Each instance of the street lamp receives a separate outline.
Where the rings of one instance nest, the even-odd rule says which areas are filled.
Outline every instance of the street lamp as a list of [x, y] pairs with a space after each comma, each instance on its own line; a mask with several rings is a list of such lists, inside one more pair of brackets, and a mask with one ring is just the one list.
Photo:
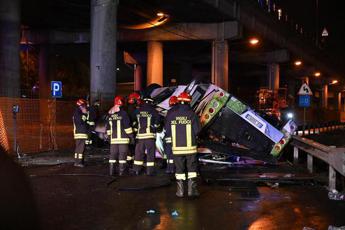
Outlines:
[[121, 28], [136, 30], [150, 29], [151, 28], [159, 26], [164, 24], [169, 20], [170, 16], [167, 14], [163, 12], [157, 12], [155, 17], [150, 19], [149, 20], [149, 21], [133, 25], [122, 25]]
[[329, 84], [332, 85], [339, 83], [338, 82], [338, 80], [331, 80], [333, 81]]
[[250, 38], [249, 41], [250, 45], [254, 46], [258, 45], [260, 41], [259, 40], [258, 38]]
[[302, 61], [300, 60], [296, 60], [294, 63], [295, 66], [301, 66], [302, 65]]
[[320, 77], [321, 76], [321, 72], [315, 72], [314, 75], [316, 77]]
[[281, 20], [282, 14], [282, 9], [278, 9], [278, 20]]

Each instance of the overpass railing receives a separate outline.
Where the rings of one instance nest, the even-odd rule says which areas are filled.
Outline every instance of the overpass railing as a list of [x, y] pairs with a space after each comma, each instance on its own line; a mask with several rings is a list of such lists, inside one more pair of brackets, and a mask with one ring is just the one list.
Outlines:
[[294, 164], [297, 164], [299, 161], [299, 155], [301, 151], [307, 153], [307, 167], [309, 172], [312, 173], [314, 172], [314, 159], [320, 160], [328, 164], [329, 171], [328, 182], [328, 186], [331, 191], [336, 189], [336, 184], [337, 172], [345, 178], [345, 148], [342, 147], [338, 148], [334, 146], [327, 146], [306, 138], [298, 136], [293, 136], [293, 139], [291, 143], [293, 146], [293, 154]]
[[285, 24], [290, 30], [294, 31], [299, 35], [305, 39], [311, 41], [313, 41], [316, 45], [316, 41], [317, 39], [314, 32], [312, 31], [306, 31], [301, 23], [299, 23], [291, 17], [286, 10], [286, 9], [281, 8], [275, 1], [271, 0], [254, 0], [258, 3], [259, 7], [265, 11], [270, 14], [277, 20]]
[[309, 124], [305, 126], [299, 126], [297, 131], [294, 134], [298, 136], [304, 136], [308, 135], [317, 134], [328, 132], [336, 131], [337, 130], [341, 130], [345, 128], [345, 123], [337, 122], [325, 122], [327, 123], [317, 124]]

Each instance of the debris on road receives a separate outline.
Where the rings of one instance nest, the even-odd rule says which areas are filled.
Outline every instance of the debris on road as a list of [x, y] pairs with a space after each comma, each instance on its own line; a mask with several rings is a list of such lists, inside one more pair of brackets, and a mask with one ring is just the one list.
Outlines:
[[171, 214], [172, 217], [176, 217], [179, 216], [179, 212], [178, 214], [177, 210], [174, 210]]
[[303, 230], [316, 230], [314, 228], [306, 227], [304, 227]]
[[345, 200], [345, 193], [341, 193], [334, 189], [331, 191], [329, 191], [328, 196], [330, 200]]
[[277, 183], [274, 183], [266, 182], [266, 186], [267, 185], [271, 188], [278, 188], [279, 187], [279, 183], [275, 182]]
[[149, 214], [155, 214], [157, 212], [153, 209], [149, 209], [151, 210], [147, 210], [146, 213]]
[[345, 226], [338, 227], [330, 225], [328, 228], [328, 230], [345, 230]]
[[283, 176], [286, 178], [290, 178], [296, 176], [293, 174], [287, 174]]

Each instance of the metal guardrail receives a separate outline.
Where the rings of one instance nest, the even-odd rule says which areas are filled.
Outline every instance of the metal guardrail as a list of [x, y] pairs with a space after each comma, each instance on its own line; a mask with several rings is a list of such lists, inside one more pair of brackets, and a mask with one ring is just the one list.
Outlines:
[[294, 134], [297, 136], [302, 136], [314, 134], [318, 134], [327, 132], [331, 132], [336, 130], [345, 129], [345, 124], [341, 123], [337, 124], [333, 124], [317, 125], [312, 125], [306, 126], [303, 130], [303, 128], [297, 130]]
[[336, 189], [336, 171], [340, 174], [345, 177], [345, 148], [339, 148], [332, 146], [327, 146], [306, 138], [298, 136], [293, 136], [292, 144], [294, 147], [293, 154], [294, 160], [294, 164], [298, 163], [299, 156], [299, 152], [302, 151], [307, 153], [307, 167], [309, 172], [313, 174], [313, 163], [315, 157], [325, 162], [329, 165], [329, 189], [331, 190]]

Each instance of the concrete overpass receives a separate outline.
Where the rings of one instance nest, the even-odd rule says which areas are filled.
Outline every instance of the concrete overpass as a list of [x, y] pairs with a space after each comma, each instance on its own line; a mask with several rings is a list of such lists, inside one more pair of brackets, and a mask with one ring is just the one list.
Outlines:
[[[211, 72], [212, 82], [226, 89], [228, 88], [229, 74], [228, 64], [230, 52], [230, 59], [236, 59], [240, 61], [259, 62], [266, 63], [268, 67], [268, 86], [274, 90], [279, 87], [279, 63], [288, 62], [290, 54], [301, 58], [306, 62], [311, 63], [324, 73], [332, 76], [339, 75], [328, 60], [324, 59], [322, 52], [315, 47], [311, 41], [306, 41], [300, 34], [290, 30], [280, 21], [276, 19], [260, 8], [255, 0], [207, 0], [186, 2], [182, 1], [169, 1], [162, 3], [158, 1], [151, 2], [147, 1], [126, 1], [127, 7], [135, 2], [144, 8], [151, 4], [150, 8], [166, 10], [173, 17], [179, 17], [179, 23], [167, 23], [162, 26], [144, 30], [131, 30], [116, 28], [118, 18], [116, 13], [119, 6], [116, 1], [106, 0], [91, 0], [91, 18], [90, 32], [70, 32], [55, 30], [46, 30], [38, 32], [30, 31], [29, 40], [36, 44], [91, 43], [90, 49], [91, 61], [90, 65], [91, 77], [91, 94], [95, 97], [101, 91], [108, 94], [110, 98], [115, 94], [114, 90], [116, 83], [116, 56], [112, 50], [116, 50], [116, 41], [144, 41], [148, 42], [147, 55], [147, 73], [148, 83], [163, 83], [163, 45], [165, 41], [198, 40], [206, 40], [212, 42], [212, 49], [211, 58], [212, 68]], [[10, 59], [4, 57], [17, 57], [19, 48], [19, 32], [20, 18], [18, 13], [19, 9], [19, 0], [8, 2], [4, 0], [0, 0], [1, 8], [7, 10], [0, 13], [1, 29], [11, 31], [11, 33], [2, 33], [0, 56], [1, 69], [5, 70], [2, 74], [1, 86], [6, 88], [8, 92], [15, 92], [19, 86], [19, 59], [14, 58]], [[241, 38], [243, 30], [249, 31], [274, 44], [273, 51], [264, 53], [232, 55], [232, 51], [229, 47], [229, 41]], [[47, 74], [42, 65], [40, 75], [40, 83], [46, 82]], [[46, 49], [42, 48], [42, 58], [46, 57]], [[200, 15], [189, 15], [196, 10]], [[17, 93], [6, 93], [10, 96]], [[327, 98], [327, 93], [323, 93], [324, 97]], [[277, 51], [283, 49], [283, 53]], [[8, 48], [10, 43], [12, 48]]]

